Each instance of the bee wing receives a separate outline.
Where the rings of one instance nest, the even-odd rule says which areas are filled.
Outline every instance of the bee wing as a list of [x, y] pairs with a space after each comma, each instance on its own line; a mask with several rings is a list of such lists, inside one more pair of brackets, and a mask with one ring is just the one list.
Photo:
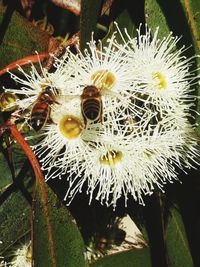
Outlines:
[[[140, 231], [128, 214], [122, 217], [116, 217], [112, 218], [110, 222], [106, 227], [103, 232], [99, 233], [95, 242], [95, 235], [90, 244], [86, 247], [86, 251], [85, 255], [90, 262], [94, 261], [107, 255], [110, 255], [131, 250], [135, 248], [142, 248], [147, 246], [147, 245]], [[102, 236], [105, 237], [105, 247], [104, 243], [100, 237]]]
[[59, 103], [59, 99], [60, 99], [65, 102], [68, 102], [74, 99], [79, 98], [80, 98], [80, 95], [59, 95], [58, 101]]
[[111, 255], [116, 253], [130, 250], [134, 248], [142, 248], [147, 246], [147, 244], [142, 235], [142, 234], [128, 214], [122, 218], [116, 218], [117, 220], [119, 219], [119, 222], [117, 222], [118, 226], [118, 229], [124, 231], [125, 233], [124, 239], [121, 243], [120, 245], [114, 244], [110, 247], [112, 248], [107, 251], [107, 254]]
[[122, 95], [117, 92], [112, 91], [108, 89], [104, 89], [102, 92], [102, 96], [107, 97], [111, 97], [119, 100], [123, 102], [123, 101], [127, 101], [128, 98], [127, 97]]

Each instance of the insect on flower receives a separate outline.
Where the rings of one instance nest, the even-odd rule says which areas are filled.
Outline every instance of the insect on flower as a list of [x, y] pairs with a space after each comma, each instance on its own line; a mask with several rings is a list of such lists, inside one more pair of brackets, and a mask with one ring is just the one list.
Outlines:
[[36, 132], [42, 129], [46, 123], [50, 116], [51, 106], [51, 105], [55, 103], [59, 104], [58, 103], [56, 100], [56, 96], [58, 93], [58, 89], [56, 88], [52, 88], [49, 86], [42, 88], [42, 92], [41, 92], [36, 100], [33, 104], [30, 117], [30, 124], [31, 126]]
[[[41, 139], [33, 148], [40, 161], [45, 174], [45, 180], [65, 177], [69, 183], [64, 199], [68, 206], [77, 193], [82, 191], [86, 183], [89, 197], [89, 204], [94, 198], [108, 206], [112, 205], [114, 210], [120, 197], [124, 197], [125, 207], [130, 196], [141, 204], [145, 204], [143, 199], [144, 195], [151, 195], [156, 187], [163, 191], [164, 185], [168, 181], [178, 180], [176, 167], [180, 169], [190, 168], [195, 164], [199, 164], [199, 151], [198, 140], [194, 134], [194, 130], [188, 119], [196, 98], [194, 94], [194, 85], [200, 80], [195, 71], [190, 71], [193, 60], [184, 56], [184, 47], [176, 51], [176, 45], [179, 39], [170, 35], [162, 40], [158, 40], [158, 30], [152, 35], [150, 30], [146, 29], [146, 33], [142, 34], [139, 27], [137, 37], [133, 38], [124, 30], [125, 36], [118, 30], [123, 42], [119, 44], [116, 37], [117, 32], [107, 39], [107, 46], [99, 42], [98, 47], [92, 36], [88, 49], [83, 53], [79, 50], [75, 56], [68, 48], [63, 58], [55, 58], [55, 72], [49, 72], [41, 66], [40, 74], [32, 64], [30, 75], [19, 69], [26, 78], [21, 78], [11, 73], [11, 78], [21, 85], [20, 89], [7, 89], [7, 92], [22, 95], [17, 102], [17, 106], [22, 115], [28, 110], [27, 120], [36, 133], [44, 127], [44, 131], [38, 135]], [[104, 246], [104, 239], [99, 246]]]
[[86, 249], [85, 256], [88, 260], [91, 263], [99, 258], [102, 258], [107, 255], [111, 255], [122, 252], [131, 250], [135, 248], [143, 248], [147, 246], [147, 244], [142, 234], [134, 222], [129, 215], [125, 215], [122, 217], [113, 217], [109, 222], [109, 224], [105, 225], [101, 231], [102, 232], [95, 232], [93, 236], [85, 243], [87, 244]]
[[96, 122], [101, 121], [102, 117], [102, 101], [100, 91], [96, 86], [92, 85], [88, 86], [86, 86], [83, 90], [82, 94], [81, 95], [81, 109], [85, 124], [86, 126], [88, 120]]

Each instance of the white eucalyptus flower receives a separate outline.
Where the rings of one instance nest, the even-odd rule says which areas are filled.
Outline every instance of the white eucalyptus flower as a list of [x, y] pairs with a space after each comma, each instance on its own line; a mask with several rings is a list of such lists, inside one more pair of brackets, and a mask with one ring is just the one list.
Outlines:
[[[104, 124], [100, 123], [91, 123], [85, 126], [81, 110], [80, 98], [74, 98], [68, 102], [64, 102], [59, 105], [52, 106], [51, 116], [52, 122], [47, 124], [42, 133], [36, 136], [42, 138], [40, 142], [33, 146], [33, 148], [39, 159], [42, 165], [42, 169], [46, 171], [47, 173], [45, 177], [47, 181], [51, 178], [61, 178], [70, 169], [74, 169], [81, 174], [84, 170], [83, 162], [87, 161], [89, 157], [93, 157], [91, 150], [99, 136], [101, 136], [104, 131], [104, 127], [108, 122]], [[34, 139], [34, 136], [30, 137]]]
[[[131, 110], [134, 116], [136, 116], [142, 119], [142, 115], [145, 113], [144, 108], [138, 105], [134, 100], [134, 96], [132, 93], [132, 100], [127, 92], [131, 91], [134, 81], [134, 77], [132, 76], [132, 72], [128, 65], [129, 55], [127, 55], [121, 50], [116, 49], [114, 45], [115, 41], [115, 32], [109, 40], [107, 45], [103, 45], [100, 41], [97, 43], [92, 39], [88, 44], [88, 50], [86, 49], [83, 53], [80, 51], [75, 55], [68, 49], [66, 53], [67, 54], [66, 69], [70, 68], [73, 76], [69, 77], [65, 74], [66, 80], [63, 84], [62, 90], [64, 95], [69, 96], [78, 95], [76, 96], [81, 96], [84, 88], [91, 85], [95, 86], [100, 92], [104, 112], [106, 111], [111, 120], [125, 109]], [[63, 60], [56, 59], [55, 67], [60, 64], [64, 65]]]
[[[175, 109], [181, 105], [185, 105], [185, 109], [188, 110], [194, 105], [195, 95], [195, 87], [198, 81], [197, 72], [195, 65], [195, 56], [188, 58], [185, 55], [186, 47], [178, 48], [179, 44], [180, 38], [172, 36], [171, 32], [167, 37], [160, 40], [158, 36], [159, 32], [158, 27], [154, 33], [146, 27], [146, 33], [142, 33], [141, 26], [137, 31], [138, 35], [137, 38], [131, 38], [126, 29], [124, 37], [119, 29], [118, 30], [126, 45], [117, 45], [117, 47], [129, 56], [129, 67], [132, 73], [131, 76], [134, 81], [134, 85], [130, 88], [127, 89], [131, 96], [136, 95], [139, 100], [143, 102], [143, 106], [152, 110], [157, 111], [161, 116], [163, 112], [174, 112]], [[125, 34], [128, 39], [128, 45], [124, 38]]]
[[[62, 60], [55, 58], [55, 73], [49, 73], [41, 67], [40, 74], [32, 64], [32, 72], [28, 75], [20, 68], [26, 79], [20, 78], [12, 74], [12, 78], [22, 85], [22, 89], [6, 89], [10, 93], [25, 95], [17, 102], [20, 110], [29, 109], [29, 119], [31, 114], [31, 107], [45, 88], [50, 87], [56, 98], [54, 102], [50, 104], [50, 110], [47, 122], [43, 130], [35, 135], [40, 141], [33, 148], [39, 159], [45, 172], [45, 180], [57, 178], [65, 178], [69, 181], [65, 199], [69, 205], [77, 193], [83, 191], [83, 186], [87, 184], [87, 193], [89, 197], [89, 204], [95, 198], [106, 205], [116, 207], [119, 198], [124, 197], [126, 206], [129, 195], [144, 206], [144, 196], [152, 194], [156, 188], [163, 190], [164, 184], [178, 179], [178, 169], [184, 170], [190, 168], [199, 163], [199, 150], [193, 127], [188, 121], [195, 100], [194, 89], [197, 79], [195, 71], [191, 71], [192, 58], [187, 59], [184, 55], [184, 48], [176, 50], [178, 38], [173, 38], [171, 34], [163, 40], [158, 40], [158, 28], [151, 38], [151, 31], [146, 29], [144, 36], [139, 28], [137, 38], [132, 38], [126, 33], [129, 40], [126, 42], [120, 31], [124, 44], [120, 45], [116, 43], [116, 33], [114, 33], [108, 41], [108, 45], [104, 47], [100, 41], [97, 45], [93, 38], [84, 53], [80, 51], [75, 55], [68, 48]], [[97, 121], [90, 121], [83, 115], [83, 93], [84, 89], [91, 86], [98, 90], [98, 96], [91, 95], [95, 109], [98, 102], [102, 109], [102, 113]]]
[[[67, 103], [53, 107], [52, 108], [51, 116], [52, 118], [52, 123], [47, 123], [43, 131], [39, 136], [43, 138], [37, 145], [33, 146], [33, 148], [38, 156], [44, 170], [51, 170], [51, 168], [60, 166], [64, 170], [55, 171], [58, 172], [58, 176], [61, 176], [63, 172], [65, 172], [70, 165], [69, 161], [70, 162], [77, 162], [81, 161], [87, 150], [87, 146], [82, 137], [84, 130], [84, 122], [81, 113], [80, 103], [80, 99], [75, 99]], [[46, 181], [52, 177], [50, 175], [46, 175]], [[54, 179], [57, 176], [52, 174]]]
[[[72, 70], [64, 68], [63, 67], [62, 61], [55, 71], [51, 73], [46, 70], [41, 64], [39, 59], [39, 66], [38, 70], [30, 60], [30, 67], [31, 69], [29, 73], [24, 71], [19, 65], [18, 70], [21, 74], [20, 76], [13, 73], [10, 73], [12, 79], [16, 81], [17, 84], [21, 85], [21, 87], [16, 89], [12, 88], [5, 88], [5, 91], [14, 94], [21, 96], [21, 98], [16, 100], [16, 103], [12, 103], [12, 105], [18, 105], [18, 109], [22, 109], [23, 110], [27, 109], [31, 109], [32, 104], [36, 101], [43, 90], [48, 87], [52, 89], [55, 95], [56, 94], [62, 95], [64, 93], [61, 91], [63, 82], [66, 74], [69, 78], [72, 74], [66, 72]], [[67, 55], [63, 56], [63, 60], [66, 59]], [[60, 92], [55, 92], [55, 89], [59, 91]], [[64, 70], [64, 75], [63, 73]]]
[[15, 251], [14, 256], [12, 260], [9, 264], [10, 267], [30, 267], [32, 266], [31, 261], [32, 263], [32, 252], [31, 243], [26, 243], [28, 244], [25, 244], [20, 248]]
[[140, 127], [131, 133], [128, 129], [121, 131], [106, 131], [101, 135], [87, 160], [82, 163], [83, 173], [78, 172], [73, 168], [68, 171], [69, 187], [64, 199], [70, 204], [77, 192], [81, 192], [84, 184], [87, 183], [87, 192], [90, 196], [90, 202], [94, 198], [107, 205], [111, 205], [115, 208], [117, 205], [117, 200], [122, 197], [125, 199], [125, 205], [127, 205], [127, 201], [130, 195], [143, 206], [144, 204], [143, 196], [152, 194], [155, 188], [158, 188], [164, 192], [163, 186], [167, 181], [171, 183], [175, 180], [178, 180], [178, 169], [185, 171], [186, 168], [191, 168], [198, 163], [199, 151], [193, 129], [185, 118], [180, 125], [174, 125], [175, 119], [168, 117], [156, 125], [150, 125], [147, 129], [142, 131]]

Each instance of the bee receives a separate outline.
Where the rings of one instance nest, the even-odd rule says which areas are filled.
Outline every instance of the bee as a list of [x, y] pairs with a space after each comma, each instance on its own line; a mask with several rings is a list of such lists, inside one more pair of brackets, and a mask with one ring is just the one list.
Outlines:
[[89, 85], [84, 88], [80, 98], [81, 98], [81, 109], [83, 117], [86, 126], [88, 120], [94, 122], [98, 122], [102, 120], [102, 102], [100, 90], [95, 86], [93, 85]]
[[119, 217], [115, 216], [110, 218], [110, 221], [106, 224], [100, 226], [103, 227], [100, 231], [91, 233], [92, 235], [86, 242], [86, 251], [85, 255], [90, 264], [98, 259], [102, 258], [107, 255], [113, 255], [117, 253], [128, 251], [137, 248], [139, 249], [147, 247], [147, 244], [142, 234], [134, 222], [129, 215], [125, 214]]
[[44, 88], [34, 103], [31, 111], [30, 120], [30, 124], [33, 129], [37, 132], [43, 128], [47, 121], [50, 117], [51, 105], [55, 103], [59, 104], [58, 103], [56, 100], [56, 94], [58, 94], [58, 89], [56, 88], [52, 88], [49, 86], [48, 86]]

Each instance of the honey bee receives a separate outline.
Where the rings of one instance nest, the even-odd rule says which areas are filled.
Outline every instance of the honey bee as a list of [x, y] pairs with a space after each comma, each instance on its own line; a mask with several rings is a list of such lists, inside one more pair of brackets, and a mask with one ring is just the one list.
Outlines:
[[100, 90], [97, 87], [93, 85], [89, 85], [84, 88], [80, 98], [81, 98], [81, 109], [85, 124], [86, 125], [88, 120], [93, 122], [97, 122], [101, 121], [102, 117], [102, 102]]
[[46, 123], [50, 116], [51, 107], [50, 106], [54, 103], [58, 103], [56, 100], [56, 95], [58, 92], [59, 91], [55, 88], [52, 89], [50, 86], [48, 86], [44, 88], [34, 103], [31, 111], [30, 120], [30, 124], [31, 126], [36, 132], [42, 129]]

